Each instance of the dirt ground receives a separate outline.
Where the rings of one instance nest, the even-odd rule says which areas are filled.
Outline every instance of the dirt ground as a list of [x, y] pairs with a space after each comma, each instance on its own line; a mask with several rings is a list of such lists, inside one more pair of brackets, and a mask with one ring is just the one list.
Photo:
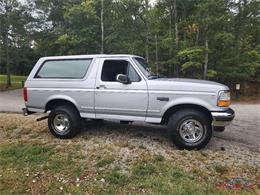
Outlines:
[[[46, 120], [38, 122], [35, 119], [41, 115], [33, 115], [25, 117], [20, 114], [12, 113], [0, 113], [0, 147], [7, 148], [14, 148], [19, 144], [23, 147], [27, 148], [20, 157], [21, 162], [28, 162], [23, 157], [31, 146], [32, 154], [35, 154], [35, 147], [44, 146], [48, 148], [53, 148], [55, 157], [60, 155], [67, 156], [75, 155], [80, 157], [75, 165], [84, 163], [90, 169], [86, 177], [86, 181], [95, 181], [96, 177], [103, 181], [100, 170], [109, 170], [102, 167], [97, 170], [95, 168], [102, 158], [102, 163], [106, 162], [110, 162], [110, 157], [113, 157], [113, 161], [109, 167], [119, 167], [122, 173], [128, 176], [131, 175], [133, 168], [137, 162], [143, 162], [144, 159], [149, 162], [154, 156], [158, 159], [163, 159], [170, 165], [179, 167], [189, 173], [194, 174], [213, 185], [216, 185], [228, 179], [235, 178], [241, 178], [254, 184], [257, 190], [254, 194], [258, 194], [260, 186], [260, 170], [259, 129], [257, 126], [259, 122], [259, 116], [256, 112], [258, 111], [259, 105], [247, 105], [239, 106], [233, 105], [234, 109], [238, 112], [234, 123], [229, 126], [225, 132], [221, 133], [215, 133], [207, 147], [199, 151], [193, 151], [179, 150], [169, 141], [165, 127], [140, 123], [136, 123], [129, 125], [125, 125], [112, 121], [99, 121], [87, 120], [83, 122], [81, 132], [74, 138], [70, 140], [63, 140], [55, 138], [49, 133]], [[56, 170], [56, 172], [50, 169], [47, 175], [57, 182], [55, 178], [64, 172], [64, 170]], [[10, 177], [6, 171], [0, 167], [0, 175], [4, 175]], [[26, 186], [34, 185], [34, 181], [31, 177], [32, 183], [31, 185], [29, 179], [24, 178], [28, 185]], [[12, 186], [17, 180], [13, 177], [11, 183], [6, 188]], [[24, 175], [23, 171], [19, 171], [16, 167], [14, 171]], [[35, 157], [27, 156], [24, 157], [32, 159], [35, 163]], [[252, 110], [253, 116], [248, 115], [248, 110]], [[47, 165], [54, 162], [46, 160]], [[41, 184], [46, 181], [39, 178]], [[16, 150], [9, 149], [9, 151], [15, 152]], [[67, 178], [66, 174], [61, 177]], [[46, 186], [42, 189], [46, 190]]]
[[2, 92], [0, 90], [0, 112], [21, 112], [23, 107], [24, 107], [23, 94], [23, 89], [19, 89], [17, 90], [13, 90]]
[[[222, 133], [214, 132], [214, 136], [206, 148], [206, 150], [224, 150], [239, 159], [243, 158], [251, 163], [260, 165], [260, 102], [256, 101], [248, 103], [242, 102], [236, 102], [230, 106], [235, 110], [236, 116], [232, 123]], [[118, 134], [126, 140], [132, 141], [132, 137], [128, 137], [128, 135], [140, 135], [142, 139], [138, 139], [140, 142], [147, 141], [146, 145], [151, 148], [157, 142], [161, 143], [162, 148], [163, 146], [173, 148], [167, 137], [166, 128], [164, 127], [153, 125], [149, 125], [142, 123], [134, 123], [128, 126], [127, 125], [123, 126], [113, 122], [106, 122], [101, 124], [95, 124], [88, 125], [89, 123], [86, 124], [86, 129], [93, 129], [90, 131], [95, 131], [95, 125], [102, 125], [103, 131], [108, 131], [112, 134]], [[0, 112], [20, 112], [23, 106], [22, 89], [4, 92], [0, 92]], [[31, 119], [33, 124], [38, 125], [34, 120], [36, 116], [29, 116], [26, 120]], [[21, 120], [20, 129], [22, 126], [24, 117], [20, 115], [14, 115], [20, 119]], [[46, 123], [44, 126], [44, 131], [48, 132]], [[84, 136], [86, 132], [82, 132], [79, 136]], [[2, 113], [0, 117], [5, 116]], [[124, 130], [129, 129], [129, 132]], [[113, 130], [115, 127], [116, 131]], [[109, 128], [111, 126], [114, 128]]]
[[[51, 194], [60, 194], [62, 185], [59, 178], [64, 177], [66, 181], [75, 180], [71, 167], [64, 169], [68, 164], [66, 158], [70, 159], [82, 169], [80, 181], [83, 187], [79, 188], [72, 182], [70, 189], [76, 189], [75, 193], [80, 192], [100, 192], [109, 186], [103, 177], [117, 166], [127, 178], [131, 178], [132, 171], [137, 164], [144, 161], [149, 162], [153, 159], [162, 160], [171, 167], [175, 166], [184, 170], [198, 179], [194, 180], [199, 183], [203, 181], [210, 184], [215, 192], [214, 185], [233, 178], [241, 178], [254, 184], [257, 190], [252, 194], [259, 194], [260, 184], [260, 102], [240, 103], [234, 103], [231, 107], [235, 110], [236, 114], [234, 121], [221, 133], [214, 132], [214, 136], [206, 148], [199, 151], [178, 150], [168, 139], [166, 128], [158, 125], [150, 125], [142, 123], [134, 123], [127, 126], [114, 121], [99, 121], [87, 120], [83, 122], [82, 131], [74, 138], [70, 140], [55, 139], [49, 132], [46, 120], [38, 122], [36, 120], [41, 114], [24, 117], [20, 112], [23, 105], [22, 90], [0, 93], [0, 151], [5, 157], [0, 158], [3, 164], [7, 154], [9, 158], [4, 168], [0, 166], [0, 183], [4, 184], [1, 189], [8, 194], [26, 192], [33, 194], [41, 193], [49, 189], [53, 190]], [[65, 166], [58, 169], [48, 169], [57, 162], [48, 155], [44, 164], [36, 151], [47, 150], [52, 147], [53, 157], [58, 156], [64, 160], [60, 162]], [[138, 189], [134, 184], [130, 191], [118, 186], [112, 186], [114, 191], [126, 193]], [[29, 163], [27, 167], [19, 168], [19, 163]], [[30, 164], [39, 164], [37, 167], [31, 170]], [[44, 166], [48, 168], [46, 173], [40, 169]], [[159, 181], [168, 181], [166, 177], [162, 177]], [[109, 163], [102, 167], [97, 167], [103, 163]], [[238, 192], [230, 191], [230, 194], [240, 194]], [[186, 187], [191, 181], [182, 184]], [[52, 188], [46, 187], [46, 181]], [[17, 186], [16, 190], [12, 191], [13, 186]], [[18, 160], [14, 164], [12, 158]], [[170, 189], [167, 184], [164, 189]], [[88, 181], [93, 181], [91, 186]], [[143, 181], [142, 177], [138, 185]], [[229, 194], [226, 190], [223, 194]], [[117, 172], [114, 177], [118, 178]], [[42, 178], [38, 177], [39, 172]], [[53, 183], [60, 186], [53, 186]]]
[[[259, 127], [260, 123], [260, 104], [236, 104], [231, 107], [236, 111], [236, 116], [233, 122], [227, 127], [225, 131], [221, 133], [215, 132], [213, 137], [210, 142], [203, 151], [209, 153], [219, 152], [232, 157], [233, 159], [253, 165], [260, 166], [260, 131]], [[158, 125], [150, 125], [143, 123], [135, 123], [128, 125], [122, 125], [114, 121], [107, 121], [97, 122], [90, 120], [88, 120], [83, 123], [82, 132], [74, 140], [82, 139], [83, 143], [86, 137], [87, 140], [89, 136], [94, 136], [97, 142], [106, 142], [106, 143], [120, 140], [125, 141], [135, 146], [143, 146], [156, 154], [165, 154], [166, 156], [176, 150], [175, 146], [168, 140], [166, 128]], [[20, 114], [14, 114], [0, 113], [0, 123], [6, 122], [7, 124], [0, 124], [0, 142], [6, 136], [1, 132], [1, 128], [14, 128], [10, 138], [18, 136], [22, 136], [23, 139], [27, 139], [27, 137], [37, 137], [37, 139], [45, 139], [46, 135], [50, 140], [56, 140], [49, 133], [47, 125], [47, 121], [36, 122], [36, 118], [42, 115], [34, 115], [25, 117]], [[86, 143], [86, 147], [93, 147], [93, 144]], [[23, 130], [32, 132], [28, 134], [23, 134]], [[33, 128], [37, 128], [37, 131], [34, 132]], [[6, 127], [8, 125], [11, 127]]]
[[215, 136], [221, 139], [226, 140], [233, 142], [239, 143], [240, 144], [244, 144], [253, 149], [260, 149], [260, 104], [235, 104], [231, 106], [235, 111], [236, 115], [235, 118], [232, 123], [227, 127], [225, 132], [221, 133], [216, 133]]

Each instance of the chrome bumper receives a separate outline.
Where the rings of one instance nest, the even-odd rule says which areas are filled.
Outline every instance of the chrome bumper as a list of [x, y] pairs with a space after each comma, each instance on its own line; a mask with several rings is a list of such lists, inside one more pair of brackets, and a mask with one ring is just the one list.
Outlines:
[[212, 125], [218, 127], [222, 127], [227, 125], [233, 120], [235, 116], [235, 112], [230, 107], [228, 110], [224, 111], [218, 111], [220, 112], [216, 111], [212, 112], [211, 113], [213, 120]]

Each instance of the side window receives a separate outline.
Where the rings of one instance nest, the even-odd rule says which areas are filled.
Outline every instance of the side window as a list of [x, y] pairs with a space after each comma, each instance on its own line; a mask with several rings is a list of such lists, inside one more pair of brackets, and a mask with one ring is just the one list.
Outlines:
[[45, 61], [36, 75], [35, 78], [83, 78], [87, 72], [88, 68], [91, 63], [92, 59], [66, 59], [62, 60], [55, 60]]
[[124, 60], [105, 60], [103, 66], [101, 76], [101, 80], [103, 81], [116, 82], [116, 76], [119, 74], [123, 74], [128, 76], [131, 82], [137, 82], [141, 80], [141, 79], [132, 66], [128, 61]]

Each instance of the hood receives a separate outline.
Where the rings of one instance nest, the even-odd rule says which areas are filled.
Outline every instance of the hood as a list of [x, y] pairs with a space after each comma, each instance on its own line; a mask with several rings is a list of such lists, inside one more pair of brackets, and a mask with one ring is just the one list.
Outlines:
[[224, 85], [213, 81], [205, 80], [193, 79], [177, 78], [160, 78], [155, 80], [160, 81], [166, 81], [181, 82], [190, 83], [205, 84], [219, 85], [223, 86]]
[[174, 78], [157, 78], [159, 79], [148, 80], [148, 85], [150, 89], [165, 90], [169, 90], [188, 91], [197, 91], [214, 92], [214, 93], [219, 91], [222, 90], [229, 90], [229, 88], [225, 85], [213, 81], [194, 79]]

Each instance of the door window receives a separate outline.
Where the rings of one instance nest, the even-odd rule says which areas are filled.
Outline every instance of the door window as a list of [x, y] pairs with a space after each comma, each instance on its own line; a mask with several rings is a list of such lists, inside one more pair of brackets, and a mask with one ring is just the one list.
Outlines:
[[118, 74], [122, 74], [127, 75], [130, 81], [133, 82], [139, 82], [141, 79], [133, 67], [128, 61], [124, 60], [105, 60], [104, 62], [102, 71], [101, 76], [101, 80], [103, 81], [116, 82], [116, 77]]

